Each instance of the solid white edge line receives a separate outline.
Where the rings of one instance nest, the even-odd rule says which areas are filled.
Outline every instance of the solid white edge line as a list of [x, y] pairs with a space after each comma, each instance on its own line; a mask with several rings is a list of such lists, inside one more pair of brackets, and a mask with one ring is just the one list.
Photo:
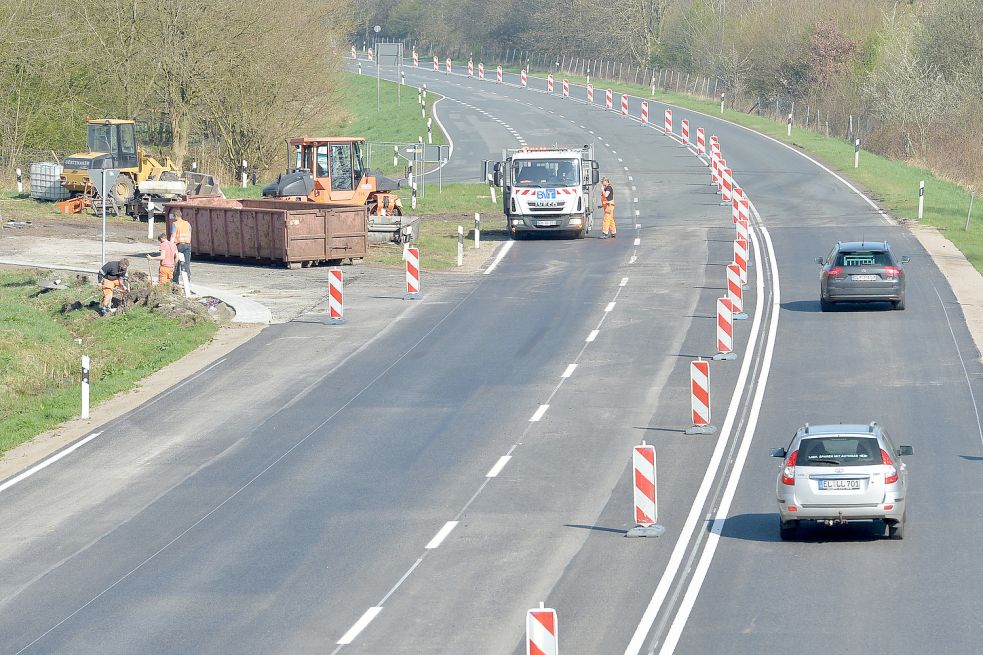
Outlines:
[[46, 459], [32, 467], [26, 470], [0, 485], [0, 493], [50, 465], [65, 457], [102, 434], [102, 430], [91, 434], [83, 439]]
[[425, 547], [428, 550], [437, 549], [450, 533], [460, 522], [451, 520], [453, 521], [447, 521], [444, 525]]
[[505, 466], [511, 459], [511, 455], [505, 455], [500, 457], [494, 466], [488, 472], [485, 477], [488, 478], [493, 478], [498, 476]]
[[608, 303], [608, 304], [605, 308], [604, 312], [612, 312], [616, 304], [615, 300]]
[[545, 414], [549, 407], [549, 404], [541, 404], [531, 418], [530, 417], [529, 422], [536, 422], [540, 421], [543, 415]]
[[598, 336], [599, 330], [595, 329], [596, 330], [592, 330], [586, 339], [586, 342], [593, 342], [596, 338]]
[[[678, 573], [697, 527], [702, 523], [703, 509], [717, 476], [743, 396], [753, 358], [753, 350], [763, 318], [764, 293], [758, 293], [748, 343], [748, 351], [744, 357], [727, 413], [704, 476], [666, 567], [654, 592], [625, 651], [625, 655], [638, 655], [652, 627]], [[761, 254], [756, 251], [754, 256], [760, 261]], [[772, 284], [777, 287], [777, 278]], [[763, 284], [759, 275], [759, 285]]]
[[634, 243], [633, 245], [638, 246], [640, 245], [640, 238], [635, 238]]
[[341, 639], [336, 642], [337, 645], [346, 645], [351, 644], [354, 640], [382, 610], [383, 608], [379, 606], [375, 606], [369, 608], [345, 634]]
[[509, 240], [502, 246], [492, 263], [483, 273], [484, 275], [488, 275], [495, 269], [515, 243], [513, 240]]
[[576, 368], [577, 368], [578, 364], [574, 363], [568, 365], [565, 370], [561, 376], [561, 378], [568, 378], [572, 375]]
[[[715, 514], [705, 546], [686, 591], [660, 650], [660, 655], [673, 653], [694, 606], [709, 570], [739, 483], [755, 431], [767, 385], [777, 337], [781, 299], [779, 286], [774, 284], [772, 306], [773, 316], [769, 326], [762, 365], [746, 426], [720, 503]], [[769, 266], [773, 280], [778, 280], [778, 267], [769, 231], [761, 225], [759, 215], [759, 229], [770, 253]], [[760, 295], [763, 290], [763, 282], [759, 274], [757, 290]], [[761, 262], [759, 244], [754, 247]], [[752, 240], [756, 239], [756, 230], [752, 235]]]
[[629, 278], [628, 277], [624, 277], [619, 284], [620, 287], [625, 287], [627, 284], [629, 280]]

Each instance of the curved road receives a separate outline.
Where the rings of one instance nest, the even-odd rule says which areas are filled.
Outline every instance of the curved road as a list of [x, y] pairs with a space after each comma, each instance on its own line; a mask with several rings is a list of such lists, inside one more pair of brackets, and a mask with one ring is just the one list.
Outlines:
[[[319, 653], [524, 652], [524, 611], [543, 601], [558, 611], [563, 652], [774, 652], [794, 638], [797, 652], [930, 651], [944, 638], [948, 652], [976, 652], [981, 571], [971, 557], [983, 530], [975, 520], [983, 445], [974, 396], [981, 397], [979, 357], [945, 280], [908, 232], [892, 224], [859, 195], [794, 151], [743, 129], [676, 108], [674, 118], [713, 131], [756, 211], [747, 321], [736, 324], [738, 360], [711, 364], [715, 436], [688, 436], [688, 365], [693, 357], [713, 355], [714, 300], [722, 291], [734, 231], [700, 161], [677, 142], [616, 114], [544, 93], [541, 79], [526, 88], [408, 69], [407, 80], [445, 95], [463, 111], [440, 108], [463, 172], [467, 157], [520, 144], [595, 142], [602, 167], [618, 189], [618, 240], [517, 241], [489, 276], [432, 276], [421, 303], [401, 301], [396, 273], [392, 297], [363, 299], [370, 308], [341, 328], [326, 326], [318, 313], [269, 329], [211, 369], [106, 427], [70, 454], [26, 478], [0, 484], [0, 633], [5, 653], [250, 652]], [[773, 492], [777, 463], [766, 455], [803, 423], [875, 420], [887, 426], [898, 442], [912, 444], [909, 531], [902, 543], [876, 539], [867, 526], [804, 531], [800, 543], [779, 542]], [[873, 307], [818, 313], [816, 257], [838, 239], [885, 238], [911, 258], [906, 312]], [[631, 518], [630, 451], [643, 438], [658, 448], [661, 539], [624, 539]]]

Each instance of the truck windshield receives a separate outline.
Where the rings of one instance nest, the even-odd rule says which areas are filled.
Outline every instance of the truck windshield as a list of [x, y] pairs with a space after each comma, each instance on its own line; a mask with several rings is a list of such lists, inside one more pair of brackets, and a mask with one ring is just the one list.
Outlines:
[[561, 187], [580, 186], [580, 159], [537, 159], [535, 160], [521, 160], [513, 162], [513, 187]]

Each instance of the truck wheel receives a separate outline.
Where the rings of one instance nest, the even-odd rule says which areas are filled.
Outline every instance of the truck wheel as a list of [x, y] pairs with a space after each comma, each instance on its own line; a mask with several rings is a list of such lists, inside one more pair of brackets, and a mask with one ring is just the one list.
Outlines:
[[126, 175], [120, 175], [115, 183], [108, 191], [108, 196], [114, 200], [118, 206], [124, 206], [134, 195], [134, 184], [131, 178]]

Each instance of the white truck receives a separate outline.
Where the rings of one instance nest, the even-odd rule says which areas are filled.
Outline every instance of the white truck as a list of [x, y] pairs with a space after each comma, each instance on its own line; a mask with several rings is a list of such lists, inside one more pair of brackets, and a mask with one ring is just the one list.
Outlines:
[[503, 161], [495, 163], [493, 177], [495, 185], [501, 187], [506, 226], [513, 239], [528, 233], [562, 233], [581, 239], [591, 230], [593, 223], [594, 189], [599, 180], [598, 165], [594, 158], [592, 145], [576, 146], [527, 147], [503, 151]]

